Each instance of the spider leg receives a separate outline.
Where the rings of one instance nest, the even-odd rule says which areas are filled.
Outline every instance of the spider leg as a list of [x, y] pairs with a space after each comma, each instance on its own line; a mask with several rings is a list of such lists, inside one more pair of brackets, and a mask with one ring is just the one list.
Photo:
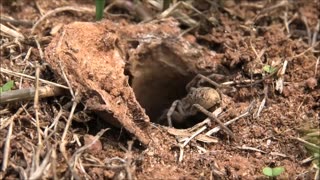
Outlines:
[[226, 76], [221, 74], [211, 73], [213, 74], [208, 75], [207, 77], [210, 79], [221, 79], [219, 80], [223, 79], [226, 79]]
[[214, 86], [215, 88], [219, 88], [220, 86], [219, 84], [207, 77], [201, 74], [198, 74], [187, 84], [186, 89], [188, 92], [191, 88], [192, 87], [196, 86], [199, 87], [201, 82], [200, 80], [203, 80]]
[[[172, 127], [172, 122], [171, 118], [173, 114], [175, 111], [176, 107], [180, 104], [180, 100], [175, 100], [172, 104], [170, 108], [167, 113], [167, 119], [169, 127]], [[178, 109], [180, 109], [179, 107]]]
[[228, 128], [217, 118], [204, 108], [202, 106], [198, 104], [194, 104], [193, 107], [197, 108], [199, 111], [203, 113], [210, 118], [210, 119], [215, 121], [220, 125], [221, 129], [222, 129], [232, 138], [234, 138], [234, 135], [232, 131]]

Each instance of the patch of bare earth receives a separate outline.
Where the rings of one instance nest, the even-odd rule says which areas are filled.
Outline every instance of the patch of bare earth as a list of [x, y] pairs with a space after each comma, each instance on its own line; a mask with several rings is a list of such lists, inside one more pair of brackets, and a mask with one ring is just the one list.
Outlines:
[[[267, 179], [262, 173], [263, 167], [283, 166], [285, 170], [278, 179], [313, 179], [315, 172], [311, 163], [302, 163], [309, 155], [303, 146], [296, 139], [301, 128], [319, 128], [320, 95], [319, 80], [319, 3], [315, 1], [232, 1], [195, 1], [192, 5], [204, 14], [200, 15], [182, 7], [181, 11], [200, 23], [198, 27], [179, 37], [189, 27], [178, 20], [167, 18], [141, 23], [134, 22], [135, 13], [121, 4], [111, 8], [102, 22], [94, 22], [94, 4], [90, 1], [25, 1], [1, 2], [1, 24], [21, 33], [25, 38], [16, 38], [1, 29], [0, 86], [13, 79], [15, 83], [14, 90], [34, 87], [36, 81], [11, 73], [7, 70], [35, 76], [36, 63], [40, 64], [40, 78], [61, 84], [70, 89], [62, 96], [45, 98], [38, 102], [31, 100], [0, 104], [0, 160], [1, 164], [0, 179], [60, 178], [121, 179]], [[222, 130], [201, 140], [207, 131], [220, 126], [214, 121], [205, 126], [206, 130], [181, 147], [177, 133], [182, 131], [168, 129], [166, 120], [162, 119], [164, 113], [171, 105], [174, 100], [180, 99], [188, 94], [185, 87], [196, 74], [209, 75], [213, 73], [221, 74], [223, 78], [214, 78], [219, 83], [228, 85], [221, 89], [222, 97], [220, 120], [224, 123], [241, 115], [250, 107], [249, 114], [228, 126], [234, 135], [234, 140]], [[32, 29], [35, 22], [52, 10], [66, 6], [70, 7], [45, 19]], [[174, 123], [176, 128], [190, 128], [195, 122]], [[207, 118], [200, 115], [187, 120], [200, 122]], [[265, 70], [269, 64], [276, 72]], [[146, 4], [150, 11], [158, 12]], [[113, 13], [121, 13], [117, 17]], [[40, 85], [47, 85], [41, 81]]]

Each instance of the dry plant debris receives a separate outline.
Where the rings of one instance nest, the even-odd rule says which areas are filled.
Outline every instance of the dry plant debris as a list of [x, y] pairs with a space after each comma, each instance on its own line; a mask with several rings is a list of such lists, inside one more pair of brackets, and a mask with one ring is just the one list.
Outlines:
[[[320, 14], [317, 1], [266, 1], [233, 1], [172, 1], [171, 6], [162, 7], [160, 1], [143, 1], [135, 3], [124, 0], [115, 0], [106, 6], [104, 21], [94, 22], [94, 6], [92, 1], [58, 1], [27, 0], [23, 1], [4, 1], [0, 3], [0, 66], [0, 86], [13, 80], [13, 90], [0, 93], [0, 160], [1, 164], [0, 179], [59, 179], [63, 178], [112, 179], [217, 179], [263, 179], [262, 168], [282, 166], [286, 169], [278, 178], [283, 179], [308, 179], [317, 178], [316, 169], [312, 167], [310, 156], [302, 143], [298, 129], [319, 128], [320, 89], [319, 84], [319, 42]], [[230, 87], [221, 90], [221, 106], [212, 113], [236, 136], [230, 140], [217, 123], [199, 114], [188, 118], [187, 122], [168, 128], [157, 121], [173, 102], [186, 96], [189, 92], [184, 88], [198, 73], [207, 76], [213, 73], [221, 74], [213, 79], [223, 86]], [[145, 147], [134, 145], [135, 138]], [[21, 96], [21, 92], [32, 93], [27, 96]], [[51, 88], [64, 91], [57, 94]], [[49, 87], [50, 94], [42, 92]], [[3, 99], [15, 99], [9, 103]]]

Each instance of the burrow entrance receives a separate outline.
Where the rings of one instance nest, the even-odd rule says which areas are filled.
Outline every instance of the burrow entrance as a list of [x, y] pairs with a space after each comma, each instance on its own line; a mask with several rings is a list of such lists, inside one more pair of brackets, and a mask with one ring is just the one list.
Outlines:
[[187, 94], [186, 88], [185, 88], [188, 83], [194, 77], [195, 73], [192, 73], [190, 68], [188, 64], [177, 55], [173, 53], [170, 49], [164, 46], [160, 46], [142, 55], [139, 59], [132, 60], [129, 68], [129, 71], [132, 76], [130, 82], [131, 80], [131, 86], [140, 105], [145, 109], [147, 114], [153, 122], [165, 123], [167, 122], [159, 122], [159, 119], [166, 109], [170, 108], [171, 105], [174, 100], [180, 99]]

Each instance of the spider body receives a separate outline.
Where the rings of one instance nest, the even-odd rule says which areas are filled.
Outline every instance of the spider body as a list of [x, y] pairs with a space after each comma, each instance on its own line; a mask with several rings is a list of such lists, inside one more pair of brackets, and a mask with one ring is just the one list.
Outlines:
[[209, 109], [219, 104], [220, 104], [221, 98], [219, 93], [214, 89], [210, 87], [200, 87], [198, 88], [192, 88], [188, 94], [187, 95], [187, 96], [182, 99], [181, 100], [181, 104], [183, 111], [184, 109], [184, 113], [187, 117], [190, 116], [194, 115], [199, 111], [191, 106], [194, 104], [198, 104], [204, 108], [207, 109]]
[[198, 114], [199, 110], [193, 106], [197, 104], [204, 108], [204, 109], [209, 110], [214, 107], [220, 104], [221, 100], [221, 97], [218, 91], [213, 88], [209, 87], [199, 87], [197, 88], [191, 88], [189, 92], [185, 97], [180, 100], [178, 100], [174, 101], [171, 107], [167, 113], [167, 117], [169, 126], [173, 126], [172, 125], [171, 117], [174, 121], [178, 122], [182, 122], [186, 120], [188, 117]]
[[[172, 128], [172, 119], [177, 122], [183, 122], [189, 117], [195, 115], [199, 112], [203, 113], [207, 116], [213, 121], [217, 122], [222, 129], [231, 137], [234, 138], [232, 131], [227, 127], [216, 117], [209, 112], [216, 106], [221, 104], [221, 95], [218, 90], [221, 86], [220, 85], [204, 75], [199, 74], [194, 77], [194, 79], [189, 82], [186, 88], [190, 92], [186, 96], [180, 100], [177, 100], [173, 102], [170, 108], [166, 113], [167, 117], [168, 125]], [[201, 87], [200, 85], [202, 81], [205, 81], [211, 85], [217, 88], [217, 90], [211, 87]], [[197, 88], [191, 86], [195, 85], [193, 84], [197, 84]], [[212, 76], [216, 74], [212, 74]]]

